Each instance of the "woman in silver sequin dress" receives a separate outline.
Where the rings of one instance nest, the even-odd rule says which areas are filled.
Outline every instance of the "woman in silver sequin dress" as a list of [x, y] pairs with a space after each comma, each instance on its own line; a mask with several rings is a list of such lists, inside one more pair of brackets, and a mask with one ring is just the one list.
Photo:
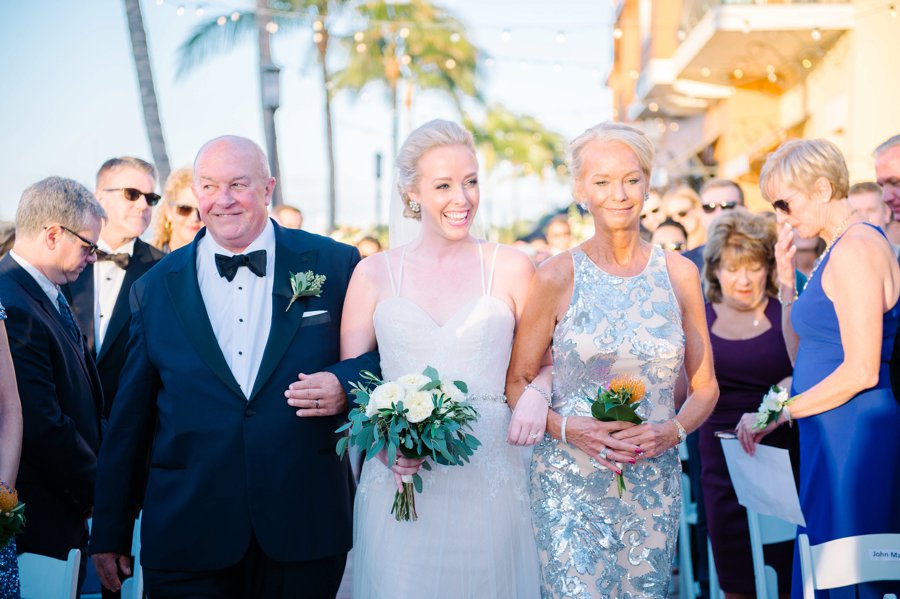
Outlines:
[[[688, 260], [639, 239], [639, 214], [649, 186], [653, 149], [645, 134], [624, 125], [602, 124], [587, 131], [571, 143], [571, 167], [577, 200], [586, 204], [594, 219], [596, 234], [573, 250], [550, 259], [538, 269], [516, 337], [507, 383], [507, 397], [516, 399], [548, 359], [547, 348], [551, 346], [553, 370], [552, 409], [548, 412], [546, 437], [534, 450], [531, 474], [532, 513], [542, 565], [542, 592], [544, 597], [667, 597], [680, 514], [680, 464], [675, 447], [685, 434], [697, 428], [712, 410], [718, 397], [698, 272]], [[613, 378], [624, 374], [642, 380], [647, 392], [636, 410], [647, 422], [636, 426], [619, 422], [601, 423], [590, 416], [590, 406], [599, 386], [607, 387]], [[674, 386], [683, 363], [690, 384], [689, 397], [676, 416]], [[623, 472], [627, 488], [620, 499], [613, 472]]]
[[[19, 463], [22, 438], [22, 414], [4, 320], [7, 314], [0, 303], [0, 481], [14, 489]], [[0, 599], [17, 599], [19, 595], [19, 584], [16, 546], [14, 538], [4, 546], [0, 546]]]

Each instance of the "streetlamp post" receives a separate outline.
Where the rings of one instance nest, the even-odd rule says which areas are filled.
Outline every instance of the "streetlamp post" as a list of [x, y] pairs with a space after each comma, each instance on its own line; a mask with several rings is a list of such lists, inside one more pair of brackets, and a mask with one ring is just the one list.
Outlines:
[[270, 62], [264, 62], [260, 67], [261, 96], [263, 111], [266, 146], [271, 174], [277, 181], [272, 200], [273, 206], [282, 205], [280, 170], [279, 165], [275, 121], [275, 113], [280, 104], [280, 68]]

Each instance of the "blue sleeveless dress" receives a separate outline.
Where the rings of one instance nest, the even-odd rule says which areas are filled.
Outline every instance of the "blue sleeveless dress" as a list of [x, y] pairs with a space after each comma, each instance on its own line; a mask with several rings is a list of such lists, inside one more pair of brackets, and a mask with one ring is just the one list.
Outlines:
[[[800, 438], [800, 502], [807, 526], [798, 530], [807, 534], [812, 545], [850, 536], [881, 533], [900, 533], [900, 407], [892, 392], [888, 366], [898, 326], [898, 311], [896, 307], [883, 315], [883, 334], [879, 380], [874, 387], [858, 394], [841, 406], [810, 417], [798, 419]], [[821, 280], [831, 253], [823, 256], [822, 263], [795, 304], [791, 317], [793, 327], [800, 339], [794, 370], [792, 394], [803, 393], [821, 381], [837, 368], [844, 356], [837, 316], [833, 304], [822, 289]], [[817, 592], [816, 599], [882, 598], [885, 593], [898, 593], [899, 582], [882, 582]], [[792, 599], [802, 599], [802, 580], [798, 553], [794, 554]]]

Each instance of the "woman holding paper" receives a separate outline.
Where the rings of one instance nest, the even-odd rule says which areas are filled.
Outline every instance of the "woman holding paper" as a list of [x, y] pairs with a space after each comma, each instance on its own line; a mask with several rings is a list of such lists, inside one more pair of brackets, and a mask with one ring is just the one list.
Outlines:
[[[898, 323], [896, 307], [900, 289], [900, 267], [883, 231], [869, 224], [847, 203], [848, 171], [843, 157], [835, 145], [825, 140], [792, 140], [781, 145], [767, 160], [761, 172], [761, 191], [778, 212], [781, 229], [775, 251], [787, 348], [795, 348], [791, 399], [782, 409], [744, 415], [738, 429], [739, 440], [750, 454], [758, 440], [779, 426], [797, 419], [800, 436], [800, 501], [811, 545], [839, 538], [880, 533], [900, 533], [900, 406], [892, 393], [888, 367]], [[802, 238], [820, 237], [828, 243], [801, 297], [796, 296], [792, 259], [795, 253], [792, 226]], [[896, 590], [896, 583], [871, 583], [818, 593], [816, 597], [879, 597]], [[799, 559], [794, 555], [793, 597], [802, 597]], [[772, 420], [760, 431], [761, 420]]]

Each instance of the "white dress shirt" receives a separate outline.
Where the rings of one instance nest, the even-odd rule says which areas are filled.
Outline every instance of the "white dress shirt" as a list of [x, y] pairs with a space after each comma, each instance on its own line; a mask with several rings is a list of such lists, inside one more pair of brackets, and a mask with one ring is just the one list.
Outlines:
[[246, 267], [239, 268], [232, 282], [219, 275], [215, 262], [215, 254], [232, 256], [236, 254], [223, 248], [208, 233], [200, 240], [197, 252], [197, 269], [200, 292], [216, 338], [231, 371], [247, 398], [251, 393], [259, 370], [271, 327], [275, 253], [275, 241], [274, 228], [271, 221], [267, 221], [265, 230], [241, 253], [245, 254], [262, 249], [266, 250], [266, 277], [258, 277]]
[[[93, 265], [94, 287], [94, 344], [97, 354], [99, 354], [110, 320], [113, 311], [124, 280], [126, 271], [111, 261], [98, 261]], [[135, 239], [114, 250], [100, 238], [98, 242], [98, 248], [107, 253], [126, 253], [133, 257]]]
[[9, 255], [14, 260], [35, 280], [51, 301], [52, 305], [59, 311], [59, 306], [57, 300], [60, 292], [59, 287], [51, 281], [39, 270], [12, 250], [10, 250]]

